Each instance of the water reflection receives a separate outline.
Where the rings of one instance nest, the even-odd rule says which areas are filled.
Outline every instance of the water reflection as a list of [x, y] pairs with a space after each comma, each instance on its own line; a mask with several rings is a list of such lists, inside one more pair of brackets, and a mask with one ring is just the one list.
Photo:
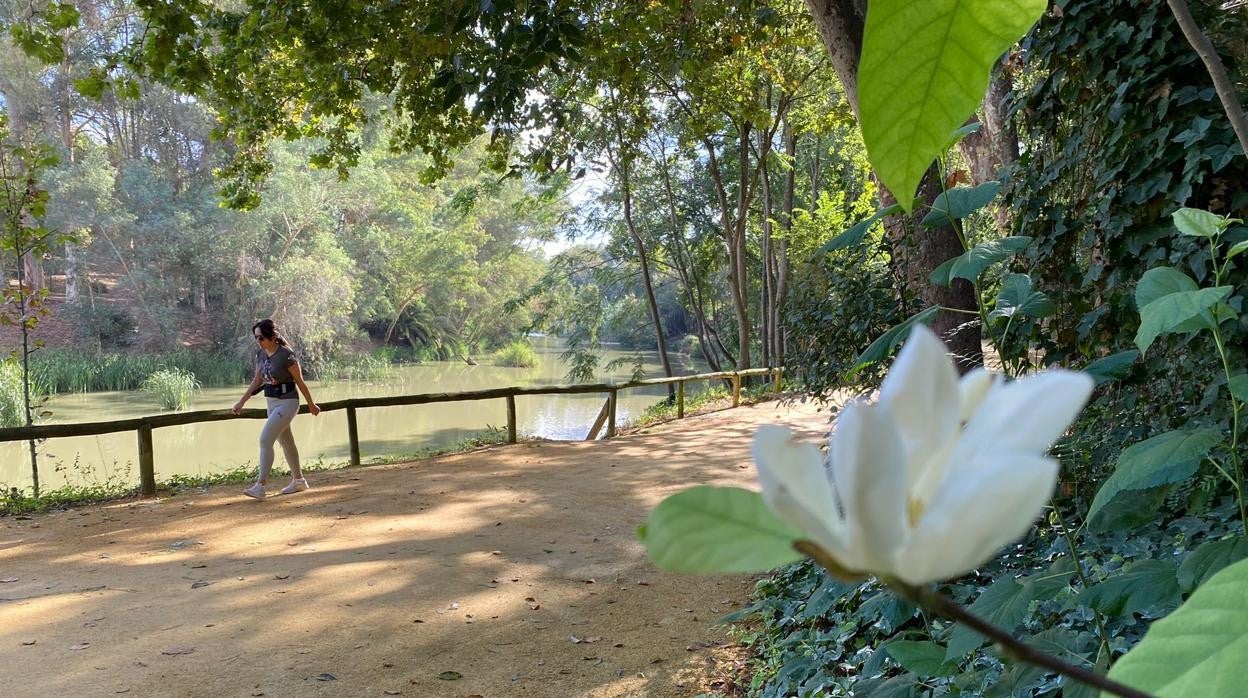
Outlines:
[[[506, 429], [505, 399], [365, 409], [356, 412], [362, 457], [399, 456], [458, 443], [490, 427]], [[555, 339], [537, 339], [539, 364], [531, 368], [511, 368], [488, 365], [469, 366], [461, 362], [436, 362], [398, 368], [393, 378], [382, 382], [309, 382], [315, 398], [322, 402], [344, 398], [478, 390], [509, 386], [562, 384], [567, 367], [557, 359], [562, 349]], [[159, 428], [152, 433], [158, 480], [175, 475], [207, 475], [255, 463], [261, 420], [240, 420]], [[137, 439], [134, 431], [100, 436], [54, 439], [41, 446], [40, 477], [43, 488], [55, 488], [66, 484], [87, 485], [106, 481], [113, 477], [137, 484]], [[606, 394], [517, 396], [517, 418], [520, 435], [554, 439], [583, 439], [603, 406]], [[140, 392], [108, 392], [59, 396], [49, 404], [55, 423], [114, 420], [156, 413], [160, 410], [150, 398]], [[293, 426], [304, 462], [335, 462], [349, 459], [345, 410], [317, 415], [299, 415]], [[0, 443], [0, 484], [28, 488], [31, 482], [26, 444]], [[621, 391], [617, 406], [617, 421], [627, 421], [667, 395], [664, 385]], [[191, 409], [227, 408], [241, 395], [242, 385], [200, 390]], [[626, 381], [631, 377], [630, 367], [597, 377], [599, 381]], [[663, 375], [655, 356], [647, 355], [644, 367], [649, 377]], [[679, 372], [694, 373], [704, 369], [686, 362]], [[610, 351], [600, 365], [626, 354]], [[249, 401], [249, 407], [263, 407], [262, 396]], [[690, 385], [691, 392], [707, 387]]]

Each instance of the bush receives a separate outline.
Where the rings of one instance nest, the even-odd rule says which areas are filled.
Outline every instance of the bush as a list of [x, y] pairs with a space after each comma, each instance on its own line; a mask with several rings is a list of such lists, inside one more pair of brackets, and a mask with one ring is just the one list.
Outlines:
[[163, 409], [182, 410], [189, 406], [192, 395], [200, 386], [194, 375], [188, 371], [176, 368], [158, 370], [149, 376], [142, 384], [142, 390], [154, 396]]
[[23, 386], [21, 374], [21, 368], [16, 361], [8, 360], [0, 363], [0, 428], [22, 426], [25, 422], [23, 403]]
[[531, 345], [527, 341], [519, 340], [506, 345], [495, 354], [494, 361], [498, 366], [530, 368], [538, 364], [538, 355]]
[[94, 346], [100, 349], [126, 347], [133, 345], [137, 337], [138, 326], [134, 318], [120, 306], [111, 303], [101, 302], [93, 303], [77, 302], [69, 306], [74, 323], [76, 339]]

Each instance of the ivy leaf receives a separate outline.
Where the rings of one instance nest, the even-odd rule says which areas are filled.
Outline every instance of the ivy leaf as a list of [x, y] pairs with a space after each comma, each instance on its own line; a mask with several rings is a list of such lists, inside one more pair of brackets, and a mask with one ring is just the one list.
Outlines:
[[1113, 616], [1129, 616], [1134, 613], [1158, 605], [1177, 604], [1180, 598], [1180, 588], [1176, 575], [1177, 569], [1173, 563], [1159, 560], [1143, 560], [1133, 564], [1120, 573], [1084, 590], [1079, 596], [1079, 602]]
[[1153, 623], [1142, 640], [1113, 666], [1108, 677], [1162, 698], [1185, 696], [1225, 696], [1242, 695], [1244, 691], [1243, 668], [1248, 661], [1248, 607], [1244, 602], [1244, 591], [1248, 586], [1248, 561], [1241, 561], [1222, 570], [1197, 589], [1188, 601], [1170, 615]]
[[1228, 225], [1230, 221], [1223, 217], [1204, 210], [1189, 208], [1181, 208], [1171, 215], [1176, 228], [1184, 235], [1208, 238], [1217, 238]]
[[873, 167], [884, 184], [902, 201], [909, 201], [928, 167], [942, 153], [952, 132], [967, 121], [982, 101], [993, 65], [1009, 47], [1023, 37], [1046, 9], [1046, 0], [1004, 0], [1000, 2], [930, 3], [907, 0], [872, 0], [868, 5], [858, 72], [860, 119], [864, 139]]
[[929, 227], [936, 227], [952, 224], [955, 219], [965, 218], [990, 203], [998, 193], [1001, 183], [997, 181], [990, 181], [974, 187], [958, 187], [943, 192], [937, 197], [930, 210], [922, 220], [921, 225]]
[[858, 357], [855, 368], [850, 372], [851, 376], [867, 365], [883, 360], [909, 333], [910, 329], [917, 323], [928, 324], [940, 310], [940, 305], [934, 305], [921, 311], [888, 330], [878, 338]]
[[1200, 288], [1197, 283], [1184, 273], [1171, 267], [1163, 267], [1150, 268], [1143, 274], [1137, 283], [1135, 295], [1137, 309], [1141, 309], [1156, 300], [1173, 293], [1196, 291]]
[[[1010, 633], [1025, 620], [1033, 597], [1033, 587], [1029, 584], [1021, 584], [1012, 577], [1004, 576], [994, 581], [967, 609], [974, 614]], [[955, 624], [947, 643], [948, 647], [944, 659], [948, 661], [956, 661], [985, 642], [986, 638], [963, 624]]]
[[922, 641], [895, 641], [888, 644], [887, 651], [891, 657], [895, 660], [904, 668], [920, 676], [951, 676], [959, 672], [956, 663], [945, 661], [946, 649], [937, 643]]
[[655, 565], [663, 569], [676, 572], [763, 572], [797, 560], [802, 557], [792, 546], [793, 542], [804, 537], [802, 533], [779, 520], [764, 503], [760, 493], [733, 487], [697, 486], [668, 497], [653, 510], [646, 522], [637, 531]]
[[1193, 551], [1181, 564], [1178, 571], [1178, 581], [1186, 593], [1196, 589], [1209, 578], [1224, 568], [1248, 557], [1248, 538], [1240, 535], [1228, 539], [1206, 542]]
[[1141, 353], [1145, 353], [1157, 336], [1173, 332], [1193, 331], [1190, 326], [1184, 324], [1194, 320], [1204, 323], [1207, 312], [1227, 297], [1234, 288], [1230, 285], [1169, 294], [1153, 301], [1140, 309], [1141, 323], [1134, 340]]
[[894, 204], [879, 210], [867, 219], [854, 225], [831, 239], [820, 248], [820, 254], [826, 254], [853, 246], [861, 242], [872, 225], [886, 217], [902, 211], [902, 207], [898, 204]]
[[1187, 479], [1196, 471], [1200, 462], [1223, 438], [1218, 429], [1199, 429], [1170, 431], [1132, 445], [1119, 456], [1113, 474], [1101, 485], [1088, 512], [1088, 519], [1093, 528], [1104, 530], [1103, 522], [1098, 520], [1101, 511], [1122, 493], [1153, 488]]
[[1097, 385], [1121, 379], [1128, 375], [1132, 366], [1139, 357], [1139, 352], [1135, 350], [1127, 350], [1096, 360], [1082, 370], [1093, 377]]
[[995, 302], [995, 309], [988, 314], [989, 319], [1009, 318], [1017, 315], [1037, 319], [1049, 316], [1057, 312], [1057, 307], [1047, 295], [1041, 292], [1033, 291], [1031, 279], [1027, 274], [1008, 274], [1002, 283]]

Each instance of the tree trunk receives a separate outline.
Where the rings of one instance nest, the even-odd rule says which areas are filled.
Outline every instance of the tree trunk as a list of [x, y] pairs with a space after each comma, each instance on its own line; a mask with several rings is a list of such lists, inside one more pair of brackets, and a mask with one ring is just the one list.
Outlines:
[[[760, 182], [761, 188], [761, 267], [761, 280], [760, 315], [762, 335], [762, 356], [763, 366], [772, 366], [774, 339], [774, 307], [773, 246], [771, 220], [772, 208], [770, 182], [765, 164]], [[767, 148], [763, 142], [765, 134], [759, 131], [760, 152], [764, 152]]]
[[796, 137], [792, 132], [790, 124], [786, 118], [783, 129], [783, 139], [786, 157], [791, 166], [785, 175], [783, 199], [783, 217], [781, 221], [785, 234], [778, 244], [776, 259], [777, 266], [773, 325], [776, 329], [776, 342], [773, 351], [776, 366], [783, 366], [787, 349], [787, 334], [784, 329], [784, 307], [786, 299], [789, 272], [787, 250], [792, 230], [795, 192]]
[[[927, 279], [936, 266], [965, 251], [952, 226], [929, 229], [920, 228], [921, 213], [893, 215], [884, 221], [893, 258], [903, 271], [900, 277], [914, 290], [925, 306], [936, 305], [956, 309], [977, 310], [978, 302], [970, 283], [959, 280], [950, 287], [934, 285]], [[808, 7], [822, 38], [851, 109], [858, 115], [857, 84], [858, 60], [861, 52], [866, 9], [866, 0], [807, 0]], [[945, 340], [956, 359], [960, 371], [965, 372], [982, 363], [981, 329], [977, 323], [964, 324], [964, 314], [941, 310], [932, 326]], [[930, 168], [921, 183], [918, 195], [929, 206], [943, 189], [934, 168]], [[881, 185], [879, 189], [880, 204], [885, 207], [896, 202], [896, 196]]]

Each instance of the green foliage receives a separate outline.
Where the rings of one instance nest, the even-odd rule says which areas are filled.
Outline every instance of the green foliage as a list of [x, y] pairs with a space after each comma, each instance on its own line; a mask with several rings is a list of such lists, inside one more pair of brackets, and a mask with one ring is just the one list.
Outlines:
[[929, 211], [921, 221], [922, 225], [931, 227], [956, 224], [958, 220], [966, 218], [989, 204], [997, 195], [1001, 186], [1000, 182], [992, 181], [973, 187], [956, 187], [945, 191], [936, 197]]
[[869, 345], [857, 359], [855, 370], [868, 365], [879, 363], [888, 357], [897, 346], [901, 344], [908, 335], [911, 328], [917, 324], [926, 324], [931, 322], [939, 311], [939, 306], [931, 306], [913, 315], [889, 329]]
[[1110, 672], [1110, 677], [1161, 698], [1198, 695], [1237, 695], [1243, 692], [1241, 668], [1248, 657], [1248, 612], [1243, 603], [1243, 591], [1248, 580], [1248, 562], [1240, 561], [1222, 570], [1206, 582], [1173, 614], [1154, 623], [1142, 641], [1117, 663]]
[[537, 353], [529, 342], [523, 340], [519, 340], [506, 345], [495, 353], [494, 362], [499, 366], [529, 368], [537, 365], [538, 361]]
[[1110, 517], [1102, 516], [1102, 512], [1118, 497], [1132, 497], [1139, 491], [1183, 481], [1195, 473], [1201, 462], [1222, 439], [1220, 430], [1206, 428], [1170, 431], [1132, 445], [1122, 452], [1112, 475], [1100, 488], [1088, 511], [1088, 518], [1093, 525], [1101, 527], [1112, 527], [1115, 523]]
[[193, 374], [182, 369], [161, 369], [154, 372], [145, 379], [141, 387], [142, 391], [154, 397], [163, 409], [176, 410], [184, 410], [189, 406], [194, 393], [200, 386]]
[[24, 384], [21, 366], [13, 359], [0, 361], [0, 428], [20, 426], [26, 424], [24, 401]]
[[857, 75], [863, 136], [876, 173], [901, 202], [909, 202], [924, 174], [948, 146], [952, 134], [972, 115], [982, 100], [994, 64], [1012, 46], [1023, 37], [1046, 9], [1044, 0], [1012, 0], [1008, 2], [916, 3], [903, 0], [872, 0], [868, 9]]
[[930, 281], [935, 284], [948, 286], [956, 279], [965, 279], [969, 281], [975, 281], [992, 265], [1008, 259], [1027, 248], [1033, 239], [1027, 236], [1012, 236], [996, 240], [989, 241], [976, 246], [959, 256], [946, 261], [936, 268], [930, 275]]
[[683, 572], [756, 572], [769, 570], [797, 559], [801, 556], [792, 546], [803, 534], [776, 518], [757, 492], [725, 487], [697, 486], [667, 498], [653, 510], [647, 520], [637, 531], [655, 565], [665, 570]]
[[188, 350], [181, 350], [159, 355], [106, 353], [85, 353], [67, 349], [46, 349], [31, 357], [31, 375], [49, 394], [102, 391], [127, 391], [139, 389], [151, 374], [163, 368], [191, 374], [199, 385], [210, 387], [236, 385], [247, 380], [251, 376], [245, 362], [236, 357]]

